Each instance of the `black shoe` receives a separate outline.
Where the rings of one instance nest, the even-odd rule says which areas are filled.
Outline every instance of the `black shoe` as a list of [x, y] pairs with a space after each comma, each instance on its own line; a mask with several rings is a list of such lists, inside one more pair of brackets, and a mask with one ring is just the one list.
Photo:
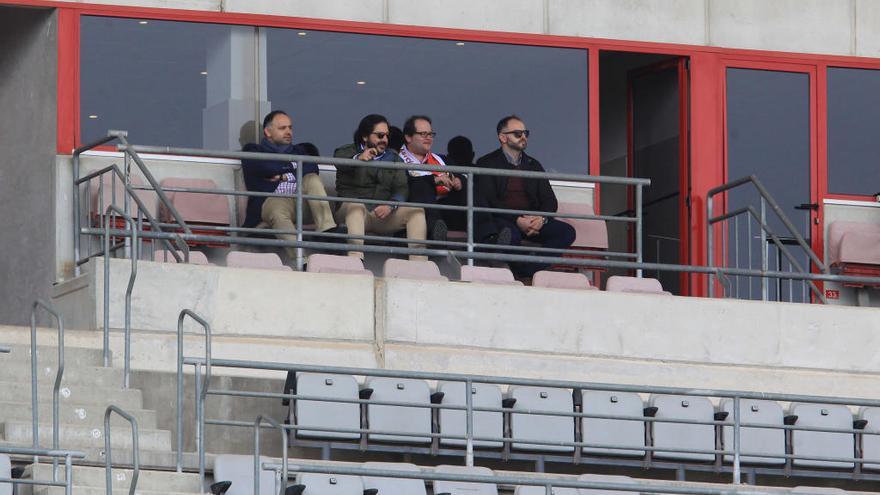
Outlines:
[[445, 221], [441, 219], [436, 221], [435, 220], [432, 231], [431, 239], [435, 241], [441, 241], [446, 242], [448, 238], [448, 227]]
[[[322, 242], [339, 243], [343, 243], [347, 242], [347, 239], [343, 237], [329, 236], [325, 237], [323, 236], [318, 239]], [[321, 233], [340, 234], [348, 234], [347, 227], [343, 225], [338, 225], [335, 227], [324, 231]]]

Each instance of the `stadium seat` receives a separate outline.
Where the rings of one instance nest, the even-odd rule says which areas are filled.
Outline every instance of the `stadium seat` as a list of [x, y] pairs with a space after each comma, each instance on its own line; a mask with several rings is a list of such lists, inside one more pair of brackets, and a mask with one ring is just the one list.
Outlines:
[[[226, 226], [230, 225], [230, 217], [229, 202], [226, 196], [218, 194], [167, 191], [166, 195], [172, 205], [187, 223]], [[160, 181], [160, 186], [163, 190], [167, 188], [218, 189], [216, 183], [210, 179], [172, 178], [167, 178]], [[164, 205], [160, 204], [159, 212], [162, 222], [175, 223], [172, 213]]]
[[[692, 424], [661, 422], [652, 422], [653, 447], [660, 449], [665, 448], [700, 450], [710, 451], [715, 449], [715, 427], [711, 424]], [[652, 395], [648, 405], [656, 409], [655, 419], [694, 420], [708, 422], [714, 421], [714, 408], [708, 398], [692, 396], [668, 395]], [[711, 461], [715, 459], [715, 453], [692, 453], [655, 450], [652, 455], [657, 458], [684, 460]]]
[[[9, 455], [0, 453], [0, 478], [11, 478], [11, 461]], [[0, 483], [0, 495], [13, 495], [13, 486], [8, 483]]]
[[[254, 491], [254, 457], [250, 455], [240, 455], [222, 454], [216, 456], [214, 463], [214, 473], [215, 485], [224, 482], [232, 482], [225, 492], [226, 495], [251, 495]], [[275, 475], [273, 470], [262, 469], [260, 479], [260, 495], [275, 495], [279, 491], [275, 485]], [[270, 462], [269, 458], [261, 456], [260, 462]]]
[[[792, 440], [792, 453], [796, 456], [854, 458], [854, 434], [850, 433], [810, 431], [799, 431], [795, 429], [791, 432]], [[853, 429], [853, 417], [848, 407], [841, 405], [802, 403], [792, 403], [789, 408], [789, 413], [793, 418], [795, 426], [800, 426], [818, 428]], [[804, 459], [793, 459], [793, 465], [800, 466], [844, 468], [850, 468], [854, 467], [854, 462], [834, 461], [824, 461]]]
[[[570, 224], [575, 228], [576, 236], [575, 240], [571, 247], [574, 249], [597, 250], [604, 250], [608, 249], [608, 239], [606, 222], [604, 220], [564, 218], [559, 217], [559, 220]], [[565, 214], [594, 215], [595, 213], [592, 205], [585, 203], [574, 203], [560, 202], [556, 213]]]
[[[426, 407], [411, 407], [392, 405], [381, 405], [367, 404], [367, 420], [370, 430], [389, 431], [405, 433], [430, 435], [432, 432], [431, 409]], [[430, 405], [430, 387], [424, 380], [378, 377], [368, 377], [365, 383], [365, 390], [372, 391], [363, 394], [369, 397], [362, 397], [376, 401], [410, 403]], [[431, 443], [431, 436], [410, 436], [369, 433], [369, 440], [376, 441], [414, 443]]]
[[[479, 483], [455, 481], [447, 481], [437, 480], [433, 482], [433, 495], [447, 494], [454, 495], [498, 495], [498, 489], [496, 484], [492, 483]], [[444, 474], [492, 476], [494, 474], [491, 469], [484, 467], [470, 467], [451, 465], [440, 465], [435, 468], [434, 472], [438, 474]]]
[[296, 485], [298, 489], [293, 492], [303, 495], [365, 495], [362, 478], [358, 476], [337, 475], [314, 473], [298, 473], [296, 479]]
[[[876, 407], [862, 407], [859, 411], [858, 418], [867, 422], [865, 428], [865, 432], [876, 432], [880, 433], [880, 408]], [[872, 435], [866, 434], [862, 436], [862, 457], [865, 459], [880, 459], [880, 435]], [[880, 463], [867, 463], [862, 465], [863, 469], [876, 470], [880, 469]]]
[[507, 394], [509, 399], [515, 399], [512, 409], [510, 424], [511, 428], [511, 437], [514, 441], [513, 448], [525, 450], [540, 451], [573, 452], [574, 446], [550, 445], [544, 445], [524, 442], [530, 440], [534, 440], [550, 442], [574, 442], [574, 422], [572, 417], [549, 415], [517, 413], [518, 410], [543, 411], [574, 413], [572, 394], [571, 390], [545, 387], [521, 386], [511, 386]]
[[[331, 428], [351, 430], [360, 429], [360, 406], [356, 403], [350, 403], [304, 400], [295, 400], [292, 409], [294, 416], [291, 421], [298, 426], [312, 426], [322, 428]], [[297, 373], [295, 381], [296, 388], [292, 391], [298, 395], [331, 398], [357, 400], [359, 396], [359, 385], [353, 376], [315, 373]], [[354, 440], [360, 438], [360, 434], [334, 431], [318, 431], [297, 429], [297, 436], [301, 438], [325, 438]]]
[[320, 273], [338, 273], [361, 274], [367, 274], [372, 275], [372, 273], [364, 268], [363, 261], [357, 257], [336, 255], [320, 254], [311, 254], [307, 260], [307, 272]]
[[513, 274], [508, 268], [499, 268], [475, 266], [470, 266], [466, 265], [461, 267], [460, 281], [469, 282], [508, 285], [522, 285], [522, 283], [514, 279]]
[[[841, 221], [835, 221], [830, 224], [828, 230], [828, 265], [843, 275], [880, 277], [880, 224], [876, 223]], [[844, 284], [848, 286], [865, 287], [865, 284]], [[877, 285], [866, 285], [872, 287]]]
[[425, 280], [448, 281], [448, 278], [442, 275], [436, 263], [429, 261], [420, 261], [389, 258], [384, 262], [383, 274], [385, 278], [396, 278], [420, 280]]
[[[533, 485], [521, 485], [515, 487], [514, 495], [546, 495], [547, 493], [545, 486]], [[562, 487], [551, 487], [551, 495], [580, 495], [580, 490], [576, 488]]]
[[[125, 191], [120, 178], [113, 173], [106, 173], [101, 176], [100, 183], [97, 178], [91, 179], [91, 210], [96, 217], [101, 218], [105, 213], [108, 206], [114, 204], [123, 210]], [[151, 215], [156, 218], [158, 200], [155, 192], [142, 190], [133, 191], [144, 204]], [[138, 176], [130, 175], [130, 185], [135, 186], [144, 186], [144, 181]], [[132, 199], [129, 204], [132, 218], [136, 219], [139, 208], [136, 202]], [[101, 197], [99, 186], [103, 182], [103, 202]], [[115, 203], [114, 200], [114, 182], [115, 184]]]
[[[578, 478], [579, 481], [588, 482], [606, 483], [627, 484], [636, 483], [633, 479], [627, 476], [617, 475], [581, 474]], [[619, 491], [613, 490], [591, 489], [582, 488], [579, 495], [639, 495], [638, 491]]]
[[[473, 415], [473, 436], [478, 437], [484, 437], [503, 438], [503, 416], [502, 412], [476, 411]], [[495, 384], [471, 383], [472, 403], [474, 407], [502, 408], [502, 394], [500, 388]], [[440, 434], [462, 436], [466, 435], [466, 412], [461, 410], [440, 409], [438, 413], [440, 430]], [[462, 382], [438, 382], [437, 391], [443, 393], [441, 405], [466, 406], [466, 398], [465, 394], [466, 384]], [[480, 440], [474, 440], [474, 447], [501, 447], [503, 443], [499, 442]], [[440, 445], [465, 445], [465, 440], [441, 438]]]
[[535, 273], [532, 282], [532, 287], [542, 287], [568, 289], [598, 290], [591, 285], [588, 278], [584, 274], [577, 272], [562, 272], [542, 270]]
[[791, 489], [796, 493], [800, 493], [820, 495], [846, 495], [847, 491], [839, 488], [829, 487], [803, 486], [797, 486]]
[[[378, 494], [426, 495], [426, 487], [425, 482], [419, 479], [403, 478], [389, 478], [369, 476], [364, 475], [362, 478], [365, 491], [373, 489], [378, 490]], [[365, 468], [413, 472], [417, 473], [422, 471], [416, 465], [405, 463], [377, 462], [367, 462], [362, 465]]]
[[658, 280], [653, 278], [643, 278], [623, 276], [610, 276], [606, 282], [606, 291], [611, 292], [626, 292], [645, 293], [671, 295], [671, 293], [663, 290], [662, 286]]
[[[204, 253], [200, 251], [189, 251], [189, 264], [204, 265], [211, 265]], [[156, 250], [154, 253], [153, 260], [157, 262], [161, 262], [178, 263], [170, 251], [164, 250]], [[175, 252], [184, 260], [184, 252], [179, 250]]]
[[[637, 448], [632, 450], [625, 450], [591, 447], [583, 447], [583, 452], [593, 454], [605, 454], [627, 456], [643, 456], [645, 452], [643, 448], [645, 444], [645, 422], [640, 420], [625, 420], [583, 417], [581, 421], [582, 438], [584, 443], [602, 445], [611, 445]], [[643, 417], [644, 405], [638, 393], [623, 392], [584, 390], [581, 394], [582, 398], [582, 411], [586, 414], [606, 415], [624, 417]]]
[[229, 267], [262, 269], [292, 271], [291, 268], [283, 264], [279, 256], [274, 253], [259, 253], [235, 251], [230, 251], [227, 255], [225, 264]]
[[[785, 464], [785, 431], [781, 429], [756, 428], [742, 427], [740, 437], [741, 462], [753, 464]], [[782, 408], [777, 402], [765, 400], [740, 399], [740, 420], [743, 424], [748, 423], [780, 426], [784, 426], [784, 414]], [[722, 430], [722, 439], [725, 450], [732, 450], [734, 443], [734, 427], [724, 426]], [[726, 421], [733, 423], [734, 399], [723, 399], [720, 404], [720, 411], [726, 414]], [[758, 457], [743, 454], [760, 454], [778, 456], [774, 458]], [[724, 455], [725, 462], [733, 462], [733, 455]]]

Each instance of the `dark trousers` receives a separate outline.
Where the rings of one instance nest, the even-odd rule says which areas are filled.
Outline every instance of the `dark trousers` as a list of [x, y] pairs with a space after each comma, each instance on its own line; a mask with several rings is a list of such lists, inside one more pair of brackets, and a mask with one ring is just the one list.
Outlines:
[[[461, 176], [462, 188], [458, 191], [450, 191], [446, 197], [437, 199], [433, 175], [417, 177], [408, 176], [409, 194], [409, 201], [421, 203], [438, 204], [463, 207], [467, 205], [467, 178]], [[465, 211], [425, 208], [428, 236], [432, 233], [436, 222], [441, 219], [446, 223], [449, 230], [467, 231], [467, 217]], [[486, 225], [491, 224], [491, 216], [486, 213], [474, 212], [474, 218], [475, 231], [480, 232], [486, 229]], [[475, 195], [474, 200], [475, 206], [482, 206], [486, 205]]]
[[[571, 246], [575, 239], [576, 235], [575, 229], [570, 224], [551, 218], [547, 222], [536, 235], [525, 236], [516, 224], [515, 217], [507, 216], [496, 216], [494, 220], [498, 230], [508, 227], [511, 231], [511, 245], [519, 247], [524, 239], [545, 248], [566, 249]], [[511, 269], [516, 277], [531, 277], [538, 271], [548, 268], [550, 264], [527, 262], [509, 262]], [[529, 254], [535, 255], [558, 256], [560, 254], [550, 253], [530, 252]], [[526, 254], [522, 251], [517, 251], [510, 254]]]

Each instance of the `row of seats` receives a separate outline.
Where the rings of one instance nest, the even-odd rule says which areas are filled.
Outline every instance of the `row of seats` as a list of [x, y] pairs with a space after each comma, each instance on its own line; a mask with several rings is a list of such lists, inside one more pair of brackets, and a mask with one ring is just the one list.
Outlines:
[[[287, 488], [286, 493], [293, 495], [428, 495], [426, 481], [415, 478], [394, 478], [370, 476], [333, 475], [310, 473], [297, 473], [294, 485]], [[249, 495], [253, 493], [253, 457], [242, 455], [218, 455], [214, 465], [215, 493], [224, 493], [228, 495]], [[437, 480], [430, 482], [433, 494], [466, 495], [499, 495], [498, 484]], [[431, 470], [437, 474], [493, 476], [494, 472], [486, 467], [469, 467], [450, 465], [440, 465]], [[362, 464], [362, 468], [417, 473], [423, 472], [418, 466], [406, 463], [367, 462]], [[633, 492], [567, 488], [553, 488], [554, 495], [638, 495]], [[577, 481], [627, 484], [635, 482], [627, 476], [585, 474], [578, 477]], [[272, 495], [277, 493], [273, 471], [262, 470], [260, 481], [260, 495]], [[513, 495], [546, 495], [544, 486], [517, 486]], [[267, 458], [261, 458], [261, 462], [268, 462]], [[226, 491], [218, 490], [222, 486]]]
[[[581, 447], [585, 454], [641, 457], [646, 455], [646, 446], [654, 446], [653, 458], [705, 462], [715, 461], [714, 450], [733, 450], [733, 427], [713, 425], [713, 421], [732, 420], [733, 399], [722, 399], [717, 408], [704, 396], [652, 395], [646, 405], [637, 393], [552, 388], [528, 386], [510, 386], [504, 395], [496, 384], [474, 383], [471, 390], [473, 407], [504, 408], [510, 412], [474, 412], [473, 437], [503, 439], [518, 451], [573, 453], [576, 447], [564, 443], [582, 442], [593, 445]], [[777, 428], [741, 427], [741, 461], [748, 464], [781, 465], [786, 463], [785, 455], [853, 459], [856, 455], [856, 438], [854, 432], [826, 432], [783, 429], [784, 425], [847, 430], [868, 428], [867, 432], [880, 432], [880, 408], [863, 408], [855, 422], [848, 406], [792, 402], [786, 416], [781, 405], [775, 401], [742, 399], [739, 405], [742, 424], [765, 425]], [[358, 440], [362, 435], [343, 431], [363, 429], [383, 432], [366, 434], [367, 441], [426, 445], [432, 443], [431, 432], [451, 436], [464, 436], [466, 431], [464, 411], [400, 405], [367, 405], [361, 409], [358, 404], [312, 400], [294, 400], [290, 407], [290, 423], [299, 427], [296, 434], [299, 439]], [[465, 384], [461, 382], [439, 382], [433, 392], [423, 380], [377, 377], [367, 377], [361, 388], [354, 376], [309, 373], [288, 376], [287, 393], [331, 399], [360, 399], [426, 406], [432, 404], [462, 406], [466, 404]], [[861, 459], [880, 459], [880, 435], [862, 435]], [[852, 468], [855, 462], [794, 459], [794, 466]], [[500, 448], [504, 444], [497, 440], [475, 440], [474, 447], [483, 449]], [[440, 437], [439, 446], [461, 447], [465, 440]], [[646, 416], [661, 420], [699, 421], [710, 424], [692, 424], [645, 420]], [[594, 418], [553, 415], [580, 413], [604, 417]], [[866, 463], [864, 469], [880, 469], [880, 464]], [[724, 455], [724, 462], [732, 462], [732, 455]], [[309, 430], [308, 427], [322, 428], [330, 431]], [[677, 452], [681, 450], [704, 452]]]
[[[390, 258], [385, 261], [383, 272], [384, 278], [396, 278], [420, 280], [448, 281], [448, 278], [442, 275], [437, 264], [431, 261], [418, 261]], [[307, 268], [308, 272], [327, 273], [372, 274], [364, 266], [362, 260], [356, 257], [320, 254], [313, 254], [308, 257]], [[532, 286], [567, 289], [597, 290], [583, 273], [545, 271], [536, 272], [532, 282]], [[278, 255], [273, 253], [256, 253], [231, 251], [227, 254], [226, 265], [230, 267], [269, 269], [291, 271], [290, 267], [284, 265]], [[516, 280], [510, 269], [474, 266], [461, 266], [461, 281], [468, 282], [507, 285], [523, 285], [520, 281]], [[606, 283], [606, 290], [614, 292], [637, 292], [670, 295], [662, 287], [657, 279], [616, 276], [611, 276]], [[197, 251], [190, 251], [190, 264], [210, 265], [204, 254]], [[154, 261], [163, 262], [177, 262], [169, 251], [157, 250], [154, 254]], [[183, 259], [183, 252], [177, 252]]]
[[[10, 479], [12, 476], [11, 461], [9, 455], [0, 453], [0, 478]], [[9, 483], [0, 483], [0, 495], [13, 495], [13, 486]]]

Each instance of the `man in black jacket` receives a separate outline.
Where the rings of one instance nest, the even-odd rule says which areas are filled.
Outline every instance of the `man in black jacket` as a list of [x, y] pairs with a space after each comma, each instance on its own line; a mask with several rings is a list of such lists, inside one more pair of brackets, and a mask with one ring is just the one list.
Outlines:
[[[548, 180], [484, 175], [478, 175], [475, 184], [478, 192], [491, 208], [500, 208], [555, 213], [558, 207], [557, 199]], [[493, 213], [494, 224], [498, 231], [498, 238], [506, 241], [506, 237], [510, 235], [510, 245], [519, 245], [523, 239], [547, 248], [566, 249], [575, 241], [575, 231], [573, 227], [548, 215], [522, 215]], [[528, 143], [529, 133], [522, 119], [513, 115], [501, 118], [496, 129], [501, 147], [477, 160], [478, 167], [541, 172], [545, 172], [540, 162], [525, 153]], [[549, 265], [536, 263], [509, 263], [517, 277], [529, 277]]]
[[[244, 227], [253, 227], [266, 226], [273, 229], [295, 231], [296, 203], [294, 194], [297, 188], [295, 167], [300, 164], [288, 161], [242, 160], [243, 173], [246, 186], [249, 191], [270, 192], [288, 196], [256, 197], [249, 197], [247, 207]], [[293, 131], [291, 119], [284, 111], [276, 110], [268, 114], [263, 121], [263, 138], [259, 144], [247, 144], [243, 151], [301, 155], [310, 154], [306, 148], [292, 144]], [[308, 218], [314, 222], [318, 231], [325, 232], [341, 232], [334, 220], [328, 201], [316, 200], [305, 200], [304, 221], [308, 223]], [[318, 175], [318, 166], [313, 163], [304, 163], [302, 177], [303, 181], [302, 190], [305, 195], [326, 196], [326, 192]], [[291, 234], [278, 234], [279, 239], [296, 240], [295, 236]], [[288, 253], [295, 253], [294, 249], [288, 247]]]

